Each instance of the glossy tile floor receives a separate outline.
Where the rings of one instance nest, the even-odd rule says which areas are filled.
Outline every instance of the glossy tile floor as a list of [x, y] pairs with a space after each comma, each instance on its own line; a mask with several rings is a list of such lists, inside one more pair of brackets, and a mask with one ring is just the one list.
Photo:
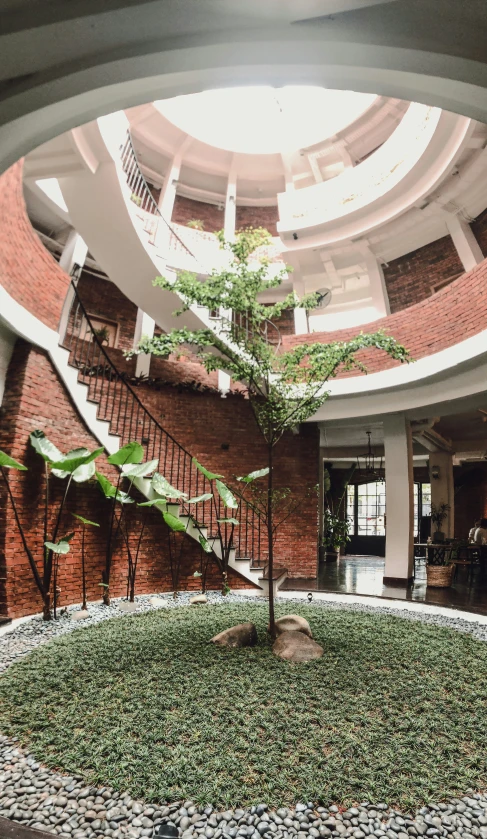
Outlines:
[[287, 580], [282, 590], [294, 590], [321, 591], [376, 596], [398, 600], [410, 600], [470, 611], [487, 614], [487, 573], [482, 580], [476, 568], [473, 579], [469, 583], [467, 570], [460, 568], [452, 587], [445, 589], [426, 588], [426, 572], [424, 564], [417, 564], [415, 582], [409, 586], [387, 586], [383, 585], [384, 565], [384, 558], [369, 556], [351, 556], [342, 558], [335, 563], [321, 563], [318, 578], [313, 580]]

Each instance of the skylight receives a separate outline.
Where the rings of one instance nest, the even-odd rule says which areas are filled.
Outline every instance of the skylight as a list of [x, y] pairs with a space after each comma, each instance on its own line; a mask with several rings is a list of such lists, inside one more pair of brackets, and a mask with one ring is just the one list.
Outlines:
[[319, 87], [291, 86], [279, 88], [262, 86], [211, 90], [166, 100], [158, 100], [154, 104], [167, 119], [187, 134], [206, 144], [232, 152], [252, 154], [269, 154], [290, 152], [313, 145], [333, 136], [358, 118], [374, 101], [376, 95], [326, 89]]

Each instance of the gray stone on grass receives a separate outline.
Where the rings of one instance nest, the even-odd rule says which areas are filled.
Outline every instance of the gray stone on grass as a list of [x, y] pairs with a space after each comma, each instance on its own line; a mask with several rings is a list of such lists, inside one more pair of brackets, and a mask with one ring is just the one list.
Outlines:
[[127, 613], [134, 612], [137, 608], [137, 603], [124, 600], [123, 600], [118, 603], [118, 608], [123, 612]]
[[161, 608], [166, 607], [168, 606], [168, 602], [164, 599], [156, 596], [152, 596], [154, 597], [149, 598], [149, 601], [150, 605], [156, 608]]
[[298, 631], [285, 631], [276, 640], [273, 645], [273, 653], [282, 659], [296, 663], [304, 663], [322, 657], [324, 651], [322, 647], [306, 635]]
[[219, 646], [234, 648], [239, 647], [255, 646], [258, 641], [257, 631], [255, 625], [250, 622], [246, 622], [227, 629], [219, 633], [211, 639], [211, 642]]
[[200, 605], [207, 604], [208, 600], [206, 595], [204, 594], [197, 594], [199, 595], [192, 596], [189, 601], [191, 605]]
[[84, 620], [90, 617], [90, 614], [88, 610], [79, 610], [81, 611], [73, 612], [71, 614], [71, 619], [76, 621], [83, 620]]
[[296, 631], [301, 632], [311, 638], [313, 637], [309, 623], [306, 619], [298, 615], [290, 614], [277, 619], [275, 623], [278, 635], [288, 631]]

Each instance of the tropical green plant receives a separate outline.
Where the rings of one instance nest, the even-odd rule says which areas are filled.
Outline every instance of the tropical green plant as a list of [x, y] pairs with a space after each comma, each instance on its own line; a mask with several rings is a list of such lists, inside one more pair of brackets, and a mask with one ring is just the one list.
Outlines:
[[[223, 233], [218, 234], [222, 245], [229, 255], [229, 265], [221, 269], [215, 269], [203, 283], [196, 274], [184, 271], [179, 273], [175, 280], [162, 277], [155, 278], [154, 285], [178, 294], [183, 302], [175, 314], [180, 315], [194, 305], [205, 307], [210, 311], [231, 310], [236, 320], [243, 320], [246, 326], [240, 330], [233, 322], [221, 320], [222, 329], [173, 329], [170, 333], [141, 340], [137, 351], [166, 357], [187, 344], [196, 352], [208, 372], [223, 369], [246, 387], [246, 395], [267, 448], [267, 483], [268, 501], [267, 532], [269, 573], [272, 578], [274, 557], [273, 546], [272, 497], [274, 483], [274, 448], [284, 434], [312, 417], [327, 398], [326, 382], [341, 369], [349, 370], [354, 367], [366, 371], [356, 354], [361, 350], [370, 347], [379, 349], [401, 362], [409, 360], [408, 351], [393, 338], [380, 331], [370, 335], [362, 334], [346, 342], [316, 343], [302, 343], [286, 350], [267, 340], [268, 325], [288, 309], [303, 308], [308, 311], [316, 307], [319, 296], [310, 293], [299, 300], [294, 291], [272, 305], [261, 302], [261, 294], [281, 285], [288, 275], [287, 270], [271, 274], [267, 258], [256, 263], [254, 255], [257, 248], [271, 242], [268, 232], [260, 228], [250, 228], [239, 233], [233, 241], [225, 241]], [[274, 596], [270, 585], [269, 602], [269, 625], [271, 635], [275, 635]]]
[[340, 475], [334, 474], [332, 479], [332, 473], [325, 467], [323, 473], [323, 494], [324, 502], [323, 525], [322, 543], [325, 548], [337, 553], [350, 539], [349, 533], [350, 527], [350, 522], [344, 509], [344, 502], [347, 489], [357, 466], [354, 464], [345, 470], [340, 470]]
[[436, 525], [436, 533], [434, 534], [439, 541], [440, 538], [437, 533], [442, 533], [441, 527], [443, 523], [448, 517], [451, 507], [448, 503], [442, 502], [439, 505], [431, 504], [431, 518], [432, 522]]
[[[145, 516], [140, 533], [135, 554], [131, 549], [125, 513], [126, 505], [134, 503], [134, 499], [129, 495], [135, 481], [144, 479], [157, 468], [158, 463], [157, 459], [144, 463], [142, 461], [144, 451], [142, 445], [135, 441], [131, 441], [107, 458], [109, 464], [119, 467], [119, 472], [116, 485], [112, 484], [103, 474], [96, 472], [96, 476], [100, 489], [110, 505], [109, 524], [106, 549], [105, 566], [102, 576], [103, 600], [106, 606], [110, 604], [110, 579], [113, 554], [117, 538], [120, 534], [126, 549], [128, 566], [127, 581], [127, 598], [133, 603], [135, 596], [135, 585], [138, 561], [145, 524]], [[128, 490], [124, 491], [121, 487], [124, 478], [128, 481]]]
[[186, 224], [187, 227], [194, 229], [203, 231], [204, 229], [204, 222], [200, 219], [190, 219]]
[[83, 516], [73, 513], [73, 515], [77, 520], [81, 522], [81, 552], [82, 574], [82, 610], [87, 610], [86, 593], [86, 584], [85, 561], [85, 530], [87, 525], [95, 527], [99, 527], [99, 524], [83, 517]]
[[[95, 474], [95, 459], [104, 449], [99, 448], [92, 452], [85, 448], [77, 448], [63, 455], [40, 429], [30, 433], [30, 443], [44, 462], [44, 484], [42, 562], [36, 555], [38, 549], [30, 545], [6, 471], [12, 469], [26, 472], [27, 468], [3, 452], [0, 452], [0, 470], [12, 507], [24, 550], [29, 562], [35, 582], [43, 601], [43, 616], [46, 621], [51, 619], [51, 604], [56, 612], [57, 599], [57, 576], [59, 556], [68, 553], [70, 537], [59, 538], [63, 514], [72, 482], [82, 483], [90, 479]], [[56, 512], [51, 485], [53, 476], [67, 482]], [[50, 538], [49, 533], [52, 518], [54, 522]]]
[[104, 343], [109, 344], [110, 334], [108, 327], [104, 325], [99, 328], [93, 330], [94, 333], [99, 340], [102, 345]]

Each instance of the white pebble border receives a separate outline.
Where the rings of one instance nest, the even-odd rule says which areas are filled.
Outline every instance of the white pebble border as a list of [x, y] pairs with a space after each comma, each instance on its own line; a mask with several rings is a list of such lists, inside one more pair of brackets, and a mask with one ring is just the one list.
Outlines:
[[[487, 794], [471, 790], [462, 798], [423, 807], [412, 815], [390, 809], [385, 803], [362, 802], [344, 812], [336, 806], [322, 807], [310, 802], [296, 804], [293, 809], [283, 807], [273, 812], [264, 804], [245, 809], [240, 808], [221, 812], [188, 801], [162, 805], [151, 805], [105, 787], [86, 787], [80, 775], [67, 776], [39, 764], [33, 756], [19, 746], [17, 739], [0, 735], [0, 816], [66, 839], [91, 839], [95, 837], [112, 837], [116, 839], [135, 839], [157, 835], [157, 825], [169, 823], [177, 826], [181, 839], [321, 839], [364, 839], [368, 836], [378, 839], [413, 839], [419, 837], [447, 839], [487, 839]], [[108, 607], [98, 603], [89, 603], [89, 617], [81, 621], [73, 620], [71, 615], [81, 607], [71, 605], [56, 622], [44, 622], [39, 615], [20, 619], [0, 628], [0, 672], [35, 648], [55, 637], [93, 625], [110, 618], [124, 616], [123, 599], [118, 599]], [[344, 609], [386, 614], [429, 623], [467, 633], [482, 641], [487, 641], [487, 617], [413, 602], [385, 605], [384, 599], [313, 592], [312, 605], [330, 609]], [[183, 592], [175, 599], [169, 594], [137, 596], [134, 613], [188, 605], [193, 593]], [[207, 592], [208, 604], [254, 602], [263, 604], [262, 598], [249, 591], [222, 596], [219, 592]], [[302, 602], [308, 593], [287, 591], [279, 594], [279, 601]]]

